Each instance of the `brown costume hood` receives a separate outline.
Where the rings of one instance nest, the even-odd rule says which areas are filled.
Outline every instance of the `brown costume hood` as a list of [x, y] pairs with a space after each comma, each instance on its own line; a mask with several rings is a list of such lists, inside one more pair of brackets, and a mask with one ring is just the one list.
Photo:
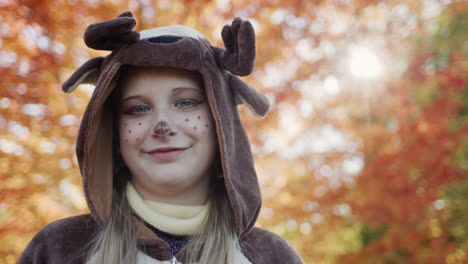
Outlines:
[[[83, 117], [78, 136], [76, 152], [83, 180], [84, 190], [89, 208], [94, 219], [100, 224], [104, 223], [110, 214], [113, 182], [113, 151], [112, 146], [113, 130], [112, 111], [106, 101], [111, 91], [115, 86], [115, 80], [122, 65], [148, 66], [164, 66], [196, 71], [202, 75], [208, 101], [215, 121], [225, 186], [235, 218], [235, 233], [240, 237], [254, 226], [262, 204], [260, 191], [249, 142], [239, 117], [237, 105], [243, 103], [258, 117], [262, 118], [267, 114], [269, 107], [267, 98], [237, 77], [250, 74], [253, 68], [255, 57], [255, 35], [252, 24], [237, 17], [231, 25], [227, 25], [223, 28], [222, 35], [226, 49], [213, 46], [198, 31], [182, 26], [169, 26], [138, 32], [131, 30], [137, 23], [130, 12], [125, 12], [114, 19], [89, 26], [85, 33], [85, 42], [91, 48], [112, 51], [110, 55], [91, 59], [79, 68], [64, 84], [62, 89], [69, 94], [81, 83], [92, 83], [96, 86]], [[146, 229], [146, 234], [151, 237], [151, 232]]]

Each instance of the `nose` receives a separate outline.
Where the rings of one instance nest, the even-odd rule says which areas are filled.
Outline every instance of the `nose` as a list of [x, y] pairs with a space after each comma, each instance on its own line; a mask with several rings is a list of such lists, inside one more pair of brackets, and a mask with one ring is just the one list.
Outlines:
[[157, 136], [162, 136], [174, 134], [174, 132], [167, 122], [162, 120], [163, 121], [159, 121], [153, 129], [154, 134]]
[[174, 121], [174, 115], [173, 117], [171, 111], [164, 107], [161, 107], [155, 111], [154, 119], [152, 120], [158, 120], [152, 131], [153, 132], [153, 136], [157, 137], [168, 136], [172, 136], [176, 134], [176, 129]]

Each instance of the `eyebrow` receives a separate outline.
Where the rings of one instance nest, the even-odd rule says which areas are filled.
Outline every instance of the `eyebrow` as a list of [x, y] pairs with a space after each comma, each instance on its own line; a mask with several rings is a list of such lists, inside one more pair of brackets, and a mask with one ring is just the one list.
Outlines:
[[[172, 92], [175, 92], [183, 90], [193, 90], [197, 92], [202, 95], [203, 95], [203, 93], [200, 89], [189, 87], [177, 87], [172, 89]], [[142, 98], [144, 97], [140, 95], [135, 95], [127, 97], [120, 102], [120, 104], [122, 104], [126, 101], [131, 99], [135, 99]]]

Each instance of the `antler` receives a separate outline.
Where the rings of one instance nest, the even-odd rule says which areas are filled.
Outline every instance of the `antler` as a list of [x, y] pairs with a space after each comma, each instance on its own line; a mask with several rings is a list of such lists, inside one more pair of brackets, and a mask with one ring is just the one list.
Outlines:
[[237, 17], [232, 23], [231, 25], [225, 25], [223, 28], [221, 33], [226, 49], [215, 47], [213, 47], [217, 57], [218, 63], [235, 75], [242, 76], [249, 75], [253, 70], [255, 58], [255, 33], [252, 24], [248, 21]]
[[131, 12], [127, 11], [120, 14], [117, 18], [93, 24], [86, 29], [84, 36], [84, 41], [88, 47], [98, 50], [113, 50], [127, 44], [135, 42], [139, 40], [139, 32], [132, 30], [135, 26], [136, 22]]

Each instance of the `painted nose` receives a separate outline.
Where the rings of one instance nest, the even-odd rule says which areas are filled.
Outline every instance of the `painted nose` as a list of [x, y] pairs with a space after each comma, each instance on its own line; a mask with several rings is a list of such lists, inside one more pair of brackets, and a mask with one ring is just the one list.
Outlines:
[[173, 130], [172, 130], [167, 122], [163, 121], [159, 121], [153, 129], [154, 134], [157, 136], [164, 136], [169, 134], [173, 134]]

